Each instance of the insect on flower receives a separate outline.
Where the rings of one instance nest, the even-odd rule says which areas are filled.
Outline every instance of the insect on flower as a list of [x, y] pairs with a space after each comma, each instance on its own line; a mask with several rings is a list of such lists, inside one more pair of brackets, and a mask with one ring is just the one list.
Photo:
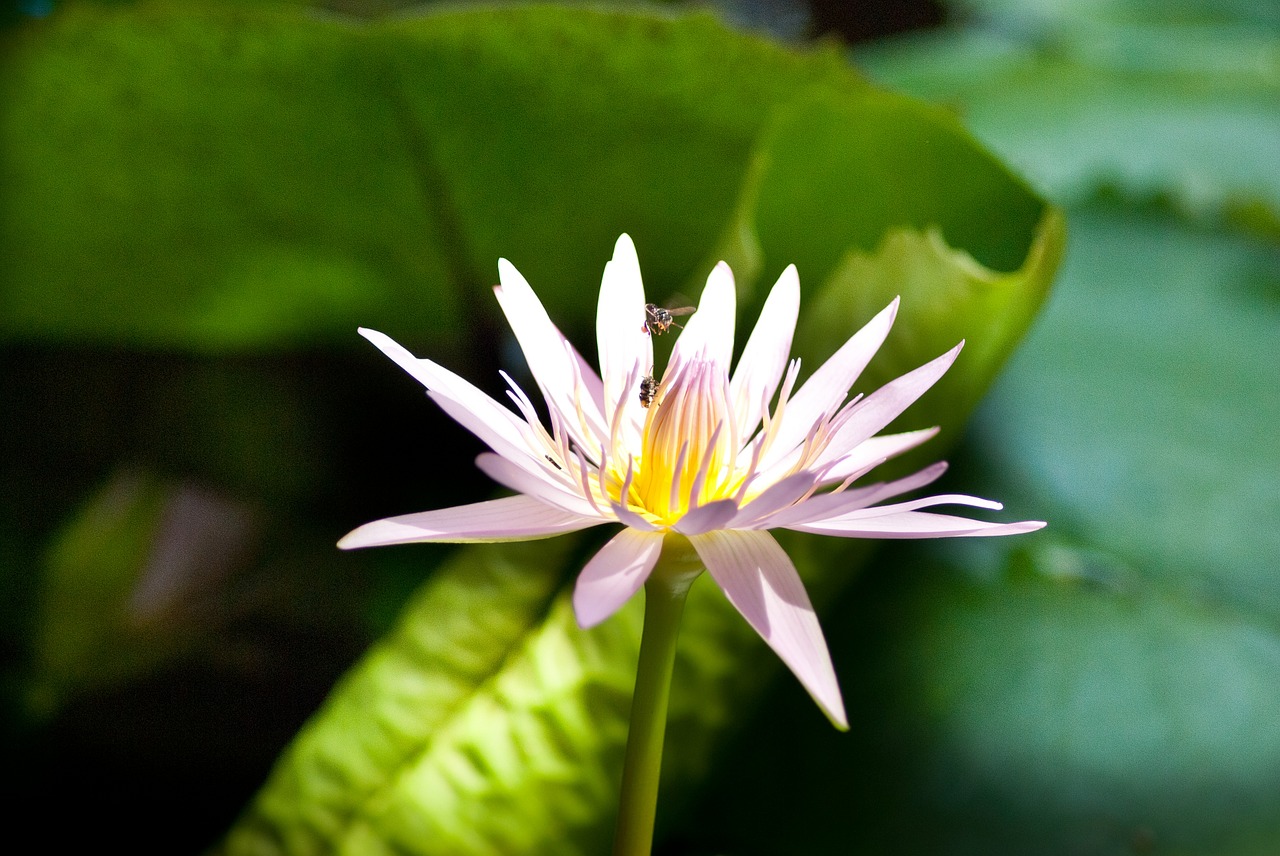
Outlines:
[[642, 378], [640, 382], [639, 395], [639, 401], [644, 408], [649, 408], [653, 402], [658, 390], [659, 382], [650, 374]]
[[696, 307], [688, 306], [673, 308], [665, 308], [652, 303], [646, 303], [644, 308], [645, 314], [645, 320], [641, 330], [652, 335], [661, 335], [669, 331], [672, 326], [683, 329], [682, 325], [674, 321], [674, 316], [683, 316], [692, 314], [696, 311]]

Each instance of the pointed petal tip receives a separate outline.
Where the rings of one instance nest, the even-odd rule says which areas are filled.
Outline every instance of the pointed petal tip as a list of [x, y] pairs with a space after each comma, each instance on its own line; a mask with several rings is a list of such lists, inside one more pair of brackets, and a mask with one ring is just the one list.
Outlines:
[[773, 291], [780, 291], [780, 296], [784, 295], [790, 300], [794, 300], [798, 305], [800, 286], [798, 271], [795, 264], [789, 264], [779, 276], [773, 287], [772, 295]]

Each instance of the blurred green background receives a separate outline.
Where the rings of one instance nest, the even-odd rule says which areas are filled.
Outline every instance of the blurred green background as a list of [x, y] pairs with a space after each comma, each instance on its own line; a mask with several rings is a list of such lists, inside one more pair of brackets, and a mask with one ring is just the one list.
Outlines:
[[1048, 519], [1048, 530], [1009, 540], [874, 545], [795, 537], [786, 541], [821, 611], [853, 727], [838, 734], [705, 579], [695, 589], [682, 638], [659, 823], [659, 854], [1269, 854], [1280, 850], [1280, 397], [1280, 12], [1272, 2], [996, 0], [852, 4], [796, 0], [720, 0], [695, 8], [680, 4], [114, 3], [26, 1], [4, 6], [0, 51], [0, 549], [4, 797], [15, 842], [32, 833], [51, 853], [118, 845], [137, 853], [600, 853], [608, 846], [641, 603], [587, 634], [575, 628], [563, 595], [604, 532], [500, 548], [407, 547], [340, 555], [332, 543], [362, 521], [492, 496], [471, 460], [481, 448], [353, 331], [374, 326], [497, 394], [499, 368], [525, 373], [489, 291], [501, 256], [523, 271], [566, 333], [590, 356], [596, 284], [619, 232], [634, 236], [650, 295], [694, 294], [716, 259], [735, 266], [746, 330], [774, 276], [796, 262], [806, 298], [797, 349], [810, 369], [896, 293], [905, 301], [895, 333], [856, 389], [862, 392], [966, 339], [961, 362], [900, 424], [945, 428], [913, 461], [952, 460], [943, 488], [1005, 500], [1001, 519]]

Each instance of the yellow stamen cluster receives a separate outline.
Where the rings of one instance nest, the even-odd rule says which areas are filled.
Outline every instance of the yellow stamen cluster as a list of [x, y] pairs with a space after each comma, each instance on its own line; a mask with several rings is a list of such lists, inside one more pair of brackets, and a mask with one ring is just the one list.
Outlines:
[[634, 463], [633, 481], [627, 500], [652, 515], [656, 524], [671, 525], [694, 506], [733, 496], [745, 475], [736, 465], [739, 448], [738, 428], [730, 401], [728, 381], [723, 367], [714, 362], [695, 359], [682, 364], [660, 385], [657, 399], [646, 414], [641, 455]]

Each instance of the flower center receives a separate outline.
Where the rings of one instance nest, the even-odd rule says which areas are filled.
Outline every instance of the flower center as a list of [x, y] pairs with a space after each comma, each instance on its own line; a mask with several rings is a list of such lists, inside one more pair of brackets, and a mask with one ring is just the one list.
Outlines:
[[655, 523], [672, 525], [694, 506], [732, 496], [744, 477], [735, 466], [738, 450], [737, 427], [729, 397], [729, 383], [723, 367], [714, 361], [695, 359], [680, 364], [659, 386], [657, 394], [647, 413], [639, 458], [636, 462], [630, 499], [656, 518]]

